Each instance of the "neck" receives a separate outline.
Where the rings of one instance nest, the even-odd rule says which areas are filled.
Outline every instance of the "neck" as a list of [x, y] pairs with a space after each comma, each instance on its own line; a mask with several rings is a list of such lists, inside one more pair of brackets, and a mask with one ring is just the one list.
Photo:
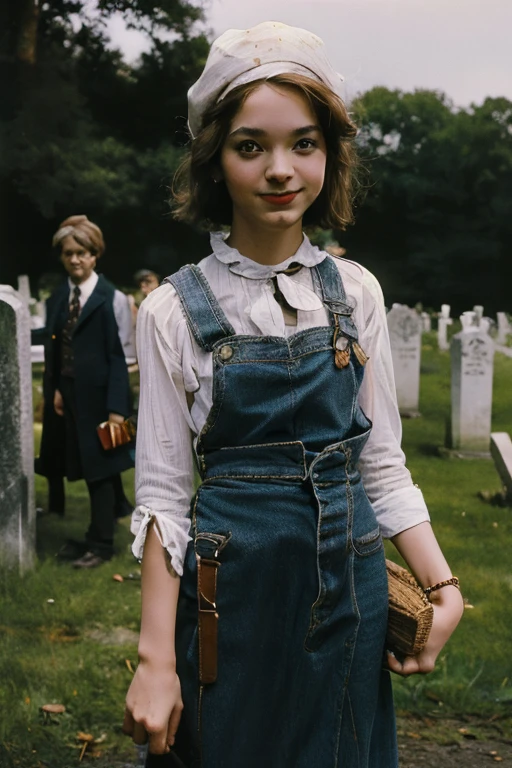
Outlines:
[[231, 247], [235, 248], [243, 255], [260, 264], [273, 265], [281, 263], [295, 254], [303, 241], [302, 222], [298, 221], [296, 225], [282, 230], [276, 229], [261, 229], [255, 232], [246, 227], [239, 226], [234, 222], [227, 242]]

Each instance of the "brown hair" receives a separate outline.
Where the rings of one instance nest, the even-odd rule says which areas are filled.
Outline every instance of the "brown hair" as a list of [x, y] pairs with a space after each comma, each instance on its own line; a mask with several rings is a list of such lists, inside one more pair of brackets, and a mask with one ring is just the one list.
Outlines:
[[249, 95], [263, 83], [267, 83], [296, 89], [304, 96], [320, 123], [327, 149], [326, 175], [321, 193], [304, 215], [303, 226], [320, 226], [324, 228], [343, 229], [353, 221], [352, 206], [354, 195], [354, 172], [357, 162], [353, 141], [357, 130], [340, 98], [325, 85], [302, 75], [294, 74], [281, 74], [265, 80], [259, 80], [236, 87], [221, 101], [213, 105], [205, 112], [201, 129], [175, 174], [173, 189], [174, 216], [179, 220], [213, 229], [231, 224], [233, 204], [226, 187], [223, 183], [215, 183], [214, 175], [220, 164], [220, 153], [234, 117]]
[[56, 248], [60, 248], [62, 242], [67, 236], [71, 236], [85, 249], [98, 258], [102, 255], [105, 249], [105, 245], [102, 232], [99, 227], [88, 219], [86, 215], [73, 215], [64, 220], [60, 225], [53, 238], [52, 245]]

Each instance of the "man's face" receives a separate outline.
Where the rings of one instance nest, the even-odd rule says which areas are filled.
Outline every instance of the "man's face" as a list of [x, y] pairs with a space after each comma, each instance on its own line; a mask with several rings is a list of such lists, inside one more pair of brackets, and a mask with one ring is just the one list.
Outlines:
[[144, 277], [139, 281], [139, 285], [140, 289], [144, 296], [146, 296], [159, 286], [159, 281], [156, 275], [152, 274]]
[[96, 256], [93, 255], [75, 240], [73, 236], [69, 235], [61, 242], [61, 260], [71, 280], [75, 285], [79, 285], [89, 278], [94, 270], [96, 265]]

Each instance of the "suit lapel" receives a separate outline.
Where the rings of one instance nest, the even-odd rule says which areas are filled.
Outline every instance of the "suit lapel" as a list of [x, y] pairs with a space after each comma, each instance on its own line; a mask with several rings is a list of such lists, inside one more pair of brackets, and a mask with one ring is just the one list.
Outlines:
[[105, 280], [101, 274], [92, 293], [82, 309], [79, 316], [78, 320], [74, 329], [74, 333], [77, 333], [89, 316], [100, 306], [106, 301], [109, 291]]

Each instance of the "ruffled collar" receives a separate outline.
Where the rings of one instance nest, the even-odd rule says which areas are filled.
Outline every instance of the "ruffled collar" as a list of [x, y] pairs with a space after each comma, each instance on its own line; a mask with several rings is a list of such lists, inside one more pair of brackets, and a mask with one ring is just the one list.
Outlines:
[[226, 243], [227, 234], [222, 232], [213, 232], [210, 237], [213, 254], [219, 261], [227, 265], [232, 273], [251, 279], [262, 280], [267, 280], [286, 270], [292, 262], [297, 263], [309, 268], [321, 263], [326, 258], [326, 253], [320, 250], [310, 242], [305, 234], [303, 240], [297, 252], [286, 260], [276, 265], [266, 265], [256, 262], [240, 253], [237, 249], [233, 248]]

